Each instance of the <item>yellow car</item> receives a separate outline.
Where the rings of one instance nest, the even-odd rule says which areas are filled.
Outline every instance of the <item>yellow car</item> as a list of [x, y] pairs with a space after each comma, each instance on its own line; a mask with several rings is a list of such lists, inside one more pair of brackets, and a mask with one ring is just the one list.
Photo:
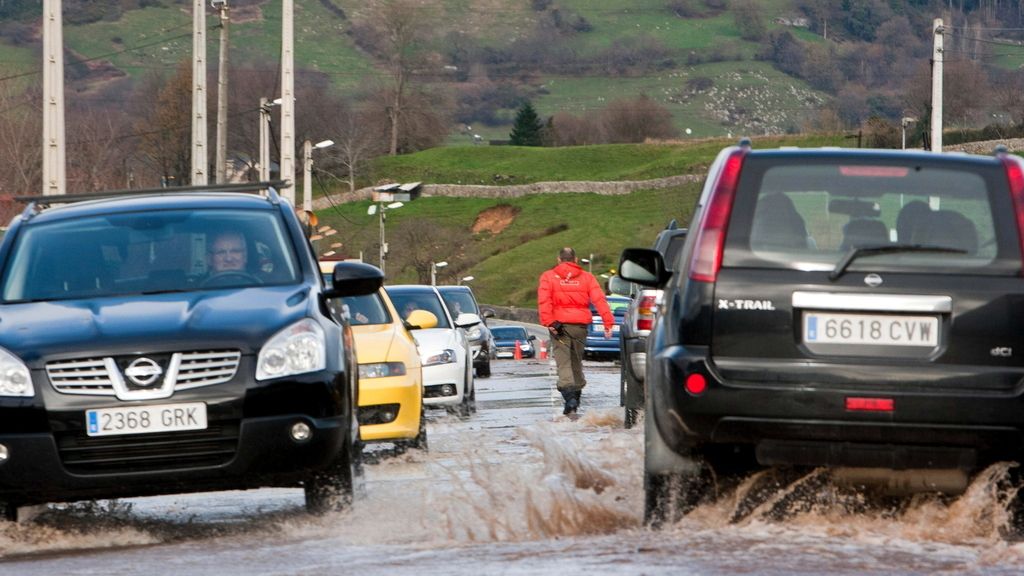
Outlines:
[[[427, 449], [427, 436], [423, 410], [422, 373], [419, 350], [409, 329], [432, 328], [439, 322], [436, 316], [427, 311], [411, 316], [406, 321], [410, 327], [405, 324], [382, 287], [375, 293], [363, 296], [343, 297], [332, 303], [337, 313], [348, 315], [355, 341], [355, 347], [359, 371], [359, 411], [360, 431], [363, 442], [393, 442], [400, 451], [409, 448]], [[331, 283], [331, 274], [337, 261], [320, 261], [320, 268], [326, 284]]]

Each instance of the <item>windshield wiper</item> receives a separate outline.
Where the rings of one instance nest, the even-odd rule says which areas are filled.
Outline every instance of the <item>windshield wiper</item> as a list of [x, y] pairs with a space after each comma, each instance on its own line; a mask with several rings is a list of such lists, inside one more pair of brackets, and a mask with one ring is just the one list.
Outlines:
[[869, 256], [882, 254], [912, 252], [966, 254], [967, 250], [946, 247], [915, 244], [886, 244], [884, 245], [864, 246], [851, 248], [843, 257], [829, 275], [829, 280], [834, 281], [841, 277], [852, 262], [862, 256]]

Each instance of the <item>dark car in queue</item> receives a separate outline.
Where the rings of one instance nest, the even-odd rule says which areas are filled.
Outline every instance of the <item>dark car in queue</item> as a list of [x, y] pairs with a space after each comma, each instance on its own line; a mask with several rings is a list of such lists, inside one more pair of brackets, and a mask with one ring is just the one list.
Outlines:
[[608, 295], [606, 299], [613, 316], [614, 323], [611, 338], [605, 338], [603, 321], [595, 308], [591, 305], [592, 321], [588, 328], [584, 348], [584, 359], [619, 359], [621, 352], [621, 340], [619, 334], [625, 313], [631, 300], [627, 297], [615, 295]]
[[[324, 288], [314, 255], [292, 206], [273, 190], [244, 186], [214, 186], [190, 192], [136, 192], [95, 199], [84, 196], [35, 197], [11, 225], [0, 246], [0, 324], [9, 328], [0, 332], [0, 505], [6, 519], [16, 519], [18, 507], [53, 502], [276, 486], [304, 488], [307, 508], [315, 513], [347, 506], [360, 474], [356, 368], [350, 328], [328, 311], [328, 299], [373, 292], [382, 284], [382, 274], [368, 265], [344, 263], [332, 270], [333, 289]], [[238, 267], [219, 271], [213, 262], [218, 258], [232, 258]], [[230, 248], [217, 247], [224, 234], [240, 241]]]
[[[620, 404], [624, 409], [624, 427], [630, 428], [635, 424], [644, 403], [644, 381], [646, 372], [647, 350], [647, 342], [662, 295], [662, 290], [648, 287], [637, 289], [635, 284], [623, 282], [631, 297], [631, 301], [623, 317], [620, 332], [621, 347], [620, 370]], [[676, 221], [672, 220], [667, 227], [658, 234], [652, 248], [662, 255], [667, 274], [671, 274], [678, 265], [677, 259], [686, 239], [687, 229], [678, 227]]]
[[512, 325], [492, 326], [491, 331], [495, 340], [496, 350], [496, 357], [500, 359], [510, 359], [515, 357], [515, 348], [518, 344], [520, 350], [520, 357], [525, 358], [534, 358], [536, 354], [536, 336], [530, 335], [524, 327]]
[[436, 287], [455, 318], [464, 313], [476, 314], [481, 318], [481, 322], [467, 329], [467, 338], [470, 345], [474, 368], [477, 376], [484, 378], [490, 377], [491, 373], [490, 361], [495, 357], [495, 346], [494, 339], [487, 324], [487, 319], [495, 316], [493, 309], [480, 307], [471, 288], [465, 285], [445, 285]]
[[[823, 149], [753, 150], [748, 142], [723, 150], [712, 166], [694, 214], [678, 271], [669, 275], [659, 252], [648, 249], [625, 249], [618, 270], [625, 279], [665, 290], [647, 348], [644, 474], [647, 520], [658, 523], [687, 511], [748, 471], [764, 467], [826, 467], [836, 481], [893, 492], [903, 490], [962, 493], [975, 473], [998, 461], [1020, 461], [1024, 453], [1024, 333], [1018, 324], [1024, 300], [1024, 161], [1001, 151], [990, 157], [898, 151]], [[1021, 499], [1014, 497], [1009, 509], [1020, 519]]]

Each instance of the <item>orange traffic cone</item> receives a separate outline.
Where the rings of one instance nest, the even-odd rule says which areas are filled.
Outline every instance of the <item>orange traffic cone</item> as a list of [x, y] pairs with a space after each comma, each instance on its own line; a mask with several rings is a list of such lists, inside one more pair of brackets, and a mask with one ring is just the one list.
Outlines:
[[514, 353], [513, 358], [516, 360], [522, 360], [522, 353], [519, 340], [516, 340], [514, 346]]
[[539, 353], [538, 355], [539, 359], [547, 359], [548, 357], [547, 344], [547, 340], [541, 340], [540, 345]]

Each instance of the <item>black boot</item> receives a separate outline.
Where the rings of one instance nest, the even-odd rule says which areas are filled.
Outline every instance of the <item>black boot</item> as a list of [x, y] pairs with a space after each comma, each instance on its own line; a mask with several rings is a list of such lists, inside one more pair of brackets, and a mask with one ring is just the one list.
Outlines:
[[564, 405], [563, 414], [568, 415], [576, 412], [579, 405], [579, 400], [580, 390], [560, 390], [564, 400]]

